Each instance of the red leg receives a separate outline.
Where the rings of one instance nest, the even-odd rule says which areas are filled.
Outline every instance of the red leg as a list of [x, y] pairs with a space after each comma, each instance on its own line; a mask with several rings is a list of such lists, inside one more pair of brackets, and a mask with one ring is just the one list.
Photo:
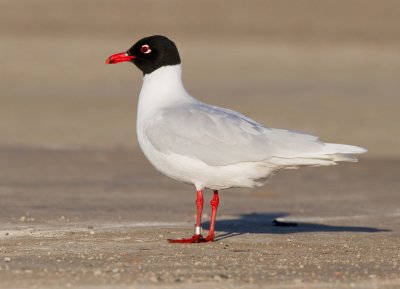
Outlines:
[[168, 242], [173, 243], [197, 243], [204, 242], [205, 240], [203, 236], [201, 234], [201, 221], [203, 205], [204, 199], [202, 190], [198, 190], [200, 191], [197, 191], [196, 205], [197, 209], [197, 215], [196, 222], [195, 233], [191, 238], [181, 239], [168, 239]]
[[200, 191], [197, 191], [196, 204], [197, 210], [196, 227], [201, 227], [201, 222], [202, 214], [204, 199], [202, 190], [198, 190]]
[[214, 190], [214, 194], [213, 198], [210, 202], [212, 209], [212, 211], [210, 223], [210, 227], [208, 235], [205, 239], [206, 242], [210, 242], [214, 241], [215, 235], [215, 225], [217, 210], [219, 203], [219, 198], [218, 191], [216, 190]]

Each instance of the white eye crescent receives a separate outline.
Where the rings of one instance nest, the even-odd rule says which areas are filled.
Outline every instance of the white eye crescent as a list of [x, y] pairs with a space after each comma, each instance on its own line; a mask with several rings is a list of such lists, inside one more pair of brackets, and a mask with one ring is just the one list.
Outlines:
[[149, 54], [152, 50], [150, 49], [149, 45], [145, 44], [146, 45], [142, 45], [141, 50], [141, 52], [145, 54]]

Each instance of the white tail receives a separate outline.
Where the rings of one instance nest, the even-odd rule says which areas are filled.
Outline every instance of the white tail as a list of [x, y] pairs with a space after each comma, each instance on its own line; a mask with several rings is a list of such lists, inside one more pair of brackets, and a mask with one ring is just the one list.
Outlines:
[[349, 145], [340, 144], [324, 143], [324, 147], [322, 151], [314, 153], [299, 154], [298, 156], [287, 158], [275, 157], [268, 160], [281, 168], [297, 168], [303, 166], [327, 166], [334, 165], [338, 162], [357, 162], [357, 158], [352, 155], [357, 154], [365, 153], [367, 149], [360, 147]]

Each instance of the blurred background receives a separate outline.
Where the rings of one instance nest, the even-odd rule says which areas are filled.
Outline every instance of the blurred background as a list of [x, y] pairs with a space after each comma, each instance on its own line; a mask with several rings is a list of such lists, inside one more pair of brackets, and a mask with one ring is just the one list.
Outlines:
[[116, 0], [1, 0], [0, 37], [1, 82], [0, 103], [0, 147], [20, 147], [124, 149], [138, 149], [135, 130], [136, 104], [142, 81], [142, 73], [130, 64], [104, 66], [105, 59], [111, 54], [124, 51], [142, 37], [157, 34], [165, 35], [177, 44], [183, 61], [184, 79], [189, 92], [203, 101], [237, 110], [270, 127], [293, 129], [321, 136], [324, 141], [346, 143], [368, 147], [370, 157], [400, 156], [400, 123], [398, 113], [400, 102], [400, 0], [345, 0], [241, 1], [237, 0], [223, 1], [152, 0], [140, 1]]

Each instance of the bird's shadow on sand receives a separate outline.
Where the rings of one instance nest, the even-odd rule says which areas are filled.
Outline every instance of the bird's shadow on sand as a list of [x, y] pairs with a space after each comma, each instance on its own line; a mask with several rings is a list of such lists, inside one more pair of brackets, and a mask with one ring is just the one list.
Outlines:
[[[216, 235], [216, 240], [219, 240], [231, 237], [248, 233], [263, 234], [287, 234], [313, 232], [343, 232], [366, 233], [386, 232], [391, 230], [368, 227], [352, 226], [338, 226], [326, 225], [318, 223], [307, 223], [301, 222], [291, 223], [283, 221], [277, 224], [274, 220], [288, 216], [286, 213], [252, 213], [250, 214], [243, 214], [238, 218], [221, 220], [217, 220], [216, 225], [216, 230], [225, 233]], [[204, 222], [202, 227], [208, 228], [210, 224], [209, 222]]]

